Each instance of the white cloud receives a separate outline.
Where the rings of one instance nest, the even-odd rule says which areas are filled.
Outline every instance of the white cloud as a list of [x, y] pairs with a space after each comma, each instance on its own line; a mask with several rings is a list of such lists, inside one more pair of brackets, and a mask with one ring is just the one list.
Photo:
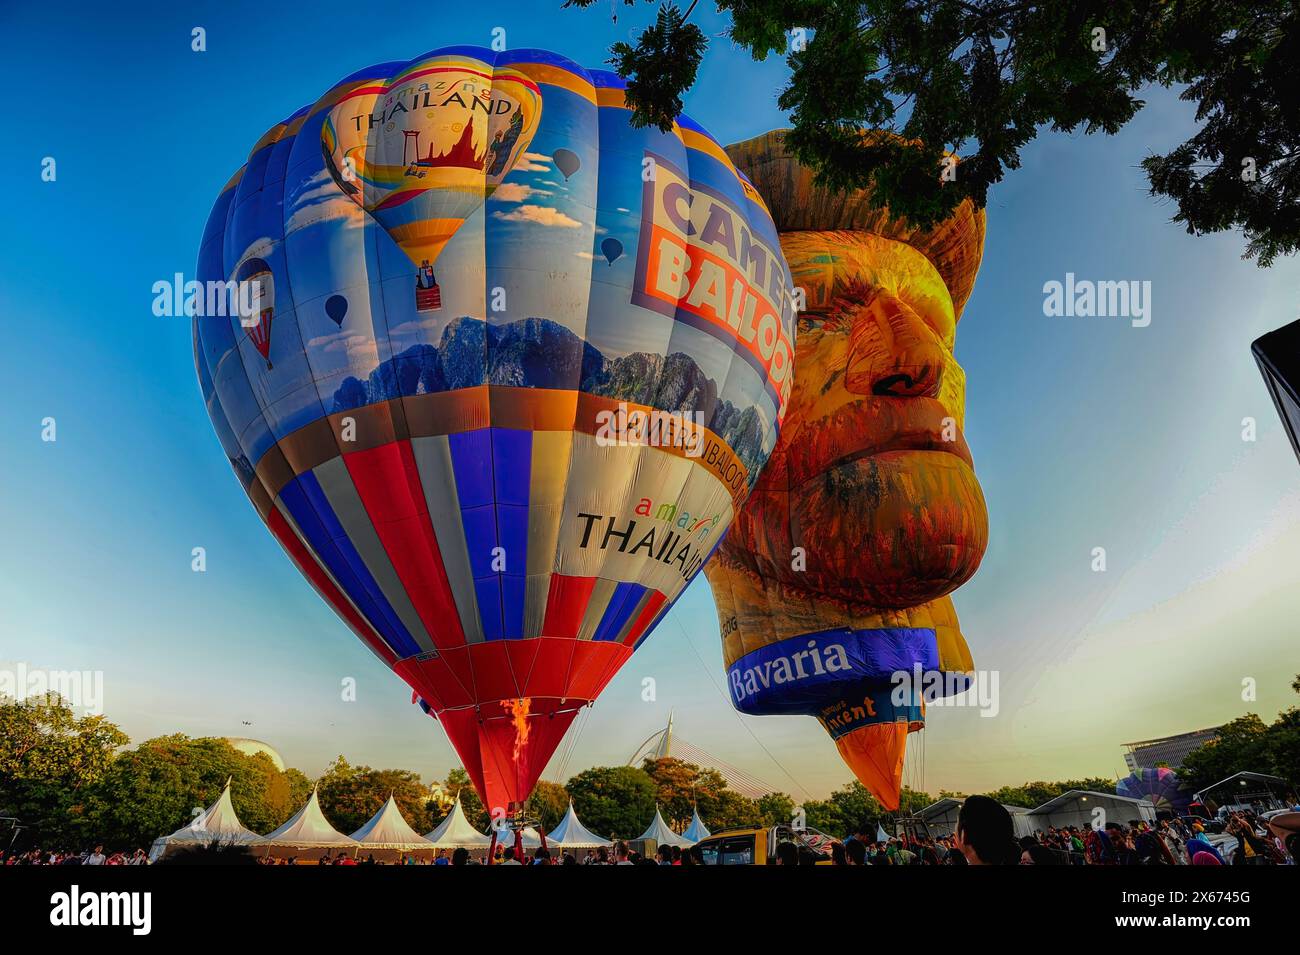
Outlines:
[[553, 195], [550, 191], [537, 189], [521, 183], [507, 182], [498, 186], [492, 195], [494, 199], [505, 202], [521, 202], [533, 196], [546, 197]]
[[582, 223], [564, 214], [553, 208], [531, 204], [525, 204], [510, 212], [498, 211], [493, 214], [495, 218], [505, 221], [530, 222], [547, 227], [580, 228]]
[[543, 154], [530, 152], [525, 152], [516, 162], [510, 171], [537, 172], [545, 172], [550, 170], [551, 158]]

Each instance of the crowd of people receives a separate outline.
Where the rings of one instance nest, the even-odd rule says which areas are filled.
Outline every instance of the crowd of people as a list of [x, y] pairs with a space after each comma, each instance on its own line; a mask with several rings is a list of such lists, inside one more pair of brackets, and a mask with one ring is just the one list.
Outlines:
[[41, 865], [45, 866], [60, 865], [148, 865], [147, 853], [142, 849], [137, 849], [133, 852], [125, 852], [121, 851], [106, 853], [102, 845], [97, 845], [92, 849], [76, 852], [46, 851], [38, 848], [22, 852], [7, 852], [0, 849], [0, 865]]
[[[1209, 832], [1210, 821], [1189, 817], [1161, 819], [1157, 824], [1143, 820], [1109, 821], [1100, 827], [1056, 826], [1016, 839], [1012, 817], [1005, 807], [987, 796], [970, 796], [962, 803], [954, 834], [942, 837], [919, 834], [883, 838], [876, 822], [863, 822], [847, 839], [823, 842], [816, 847], [797, 833], [784, 829], [773, 854], [776, 864], [905, 865], [1296, 865], [1300, 858], [1300, 810], [1264, 818], [1250, 812], [1232, 812], [1224, 821], [1221, 834]], [[528, 853], [504, 841], [494, 847], [492, 863], [500, 865], [632, 865], [687, 866], [717, 863], [716, 853], [701, 847], [659, 846], [652, 856], [643, 856], [622, 840], [612, 846], [577, 849], [540, 846]], [[106, 854], [101, 844], [81, 853], [34, 850], [0, 853], [0, 865], [149, 865], [144, 849]], [[444, 848], [431, 852], [407, 853], [391, 861], [348, 849], [319, 856], [316, 864], [349, 866], [382, 864], [425, 865], [486, 865], [488, 852]], [[292, 865], [300, 861], [294, 856], [257, 856], [258, 865]]]

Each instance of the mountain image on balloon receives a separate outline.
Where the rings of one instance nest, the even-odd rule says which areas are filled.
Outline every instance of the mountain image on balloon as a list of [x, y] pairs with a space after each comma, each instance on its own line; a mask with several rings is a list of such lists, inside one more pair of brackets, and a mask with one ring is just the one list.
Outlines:
[[[766, 205], [713, 137], [684, 115], [671, 130], [632, 127], [621, 78], [545, 51], [445, 47], [412, 59], [360, 69], [269, 129], [217, 197], [199, 248], [198, 279], [229, 281], [253, 249], [259, 275], [274, 288], [274, 321], [252, 336], [235, 317], [194, 316], [195, 367], [213, 428], [251, 504], [303, 577], [370, 652], [405, 681], [442, 727], [486, 806], [507, 812], [525, 800], [579, 711], [594, 703], [712, 555], [775, 447], [793, 372], [793, 283]], [[655, 416], [669, 423], [669, 440], [647, 440], [637, 425]]]
[[561, 325], [544, 319], [531, 318], [496, 327], [465, 315], [447, 325], [438, 344], [419, 344], [377, 366], [364, 381], [350, 376], [333, 395], [332, 414], [386, 400], [489, 384], [541, 388], [563, 388], [576, 379], [582, 391], [672, 413], [697, 413], [709, 429], [723, 438], [755, 479], [767, 456], [763, 444], [765, 425], [755, 408], [739, 408], [719, 395], [719, 384], [706, 376], [692, 357], [679, 351], [667, 356], [639, 353], [609, 359]]

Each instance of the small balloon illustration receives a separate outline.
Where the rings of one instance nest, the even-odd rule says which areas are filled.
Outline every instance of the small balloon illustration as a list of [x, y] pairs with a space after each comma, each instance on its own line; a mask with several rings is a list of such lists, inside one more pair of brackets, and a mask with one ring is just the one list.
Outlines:
[[341, 327], [342, 322], [346, 315], [348, 308], [348, 304], [347, 300], [344, 296], [336, 294], [329, 297], [325, 303], [325, 310], [329, 318]]
[[552, 157], [557, 167], [564, 176], [566, 181], [581, 167], [581, 161], [575, 152], [566, 148], [555, 149]]
[[618, 239], [611, 237], [606, 237], [601, 244], [601, 250], [610, 266], [623, 255], [624, 248], [622, 243]]

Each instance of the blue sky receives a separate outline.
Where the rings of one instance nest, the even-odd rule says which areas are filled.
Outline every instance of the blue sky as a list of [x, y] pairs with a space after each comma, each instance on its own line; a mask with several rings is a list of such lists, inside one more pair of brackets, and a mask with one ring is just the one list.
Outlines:
[[[166, 732], [261, 737], [310, 774], [336, 756], [440, 776], [457, 761], [438, 726], [409, 705], [409, 691], [356, 641], [290, 565], [245, 500], [214, 438], [194, 376], [188, 320], [153, 316], [151, 285], [178, 272], [191, 276], [204, 223], [215, 195], [265, 129], [357, 68], [453, 43], [487, 44], [501, 26], [511, 47], [544, 47], [594, 67], [653, 10], [560, 11], [558, 0], [459, 6], [454, 16], [366, 25], [354, 4], [316, 2], [305, 17], [251, 3], [190, 5], [186, 11], [8, 10], [0, 14], [0, 61], [15, 110], [0, 163], [9, 209], [0, 222], [0, 311], [9, 345], [0, 355], [7, 491], [0, 503], [7, 544], [0, 552], [0, 658], [56, 668], [104, 670], [106, 712], [136, 740]], [[1043, 135], [991, 196], [984, 266], [957, 335], [968, 382], [967, 435], [990, 509], [991, 539], [983, 567], [954, 599], [978, 666], [1000, 671], [1001, 711], [995, 719], [956, 709], [933, 714], [907, 778], [926, 787], [974, 790], [1036, 778], [1115, 774], [1123, 741], [1212, 725], [1252, 709], [1269, 718], [1292, 700], [1300, 556], [1300, 471], [1248, 352], [1252, 338], [1297, 317], [1297, 262], [1263, 270], [1240, 260], [1241, 236], [1188, 237], [1146, 193], [1139, 159], [1182, 141], [1192, 128], [1190, 107], [1158, 89], [1134, 122], [1115, 138]], [[725, 700], [716, 615], [702, 577], [610, 686], [546, 776], [560, 779], [588, 765], [620, 762], [675, 709], [680, 736], [796, 796], [821, 795], [849, 779], [825, 733], [811, 719], [738, 717]], [[686, 110], [725, 144], [785, 124], [774, 103], [786, 69], [778, 60], [757, 64], [716, 36]], [[1043, 316], [1043, 283], [1078, 278], [1152, 282], [1152, 323]], [[208, 52], [190, 51], [191, 27], [206, 27]], [[190, 572], [192, 547], [207, 548], [207, 573]], [[58, 442], [40, 441], [41, 420], [56, 418]], [[1258, 419], [1258, 441], [1241, 441], [1242, 418]], [[1107, 548], [1107, 572], [1090, 570], [1092, 548]], [[357, 679], [357, 702], [340, 700], [342, 678]], [[57, 182], [41, 181], [41, 160], [57, 160]], [[642, 678], [656, 679], [657, 700], [642, 701]], [[1242, 702], [1245, 679], [1255, 680], [1257, 700]], [[723, 23], [706, 13], [700, 21], [715, 35]]]

